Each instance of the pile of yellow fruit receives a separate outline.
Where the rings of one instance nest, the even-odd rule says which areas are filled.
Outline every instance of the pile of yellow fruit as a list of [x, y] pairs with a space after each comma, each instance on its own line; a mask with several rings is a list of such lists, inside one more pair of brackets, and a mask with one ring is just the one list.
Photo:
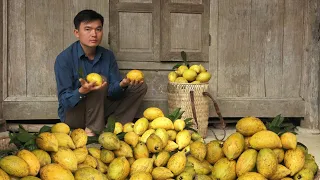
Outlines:
[[194, 84], [205, 83], [209, 81], [211, 77], [211, 75], [201, 64], [199, 65], [193, 65], [188, 68], [188, 66], [184, 65], [179, 66], [176, 70], [169, 73], [168, 75], [168, 79], [170, 82], [183, 83], [190, 83]]
[[[239, 120], [236, 126], [237, 131], [230, 135], [224, 142], [216, 140], [206, 143], [198, 133], [184, 129], [186, 125], [184, 120], [180, 119], [173, 121], [163, 115], [162, 110], [156, 107], [150, 107], [145, 110], [142, 117], [134, 123], [130, 122], [125, 124], [116, 122], [114, 132], [103, 132], [98, 136], [99, 146], [86, 146], [88, 138], [83, 129], [71, 130], [65, 123], [58, 123], [51, 127], [51, 132], [41, 132], [35, 140], [39, 149], [32, 151], [20, 150], [17, 154], [3, 157], [0, 161], [0, 179], [5, 180], [23, 178], [20, 180], [36, 180], [40, 178], [44, 180], [75, 180], [138, 179], [148, 180], [155, 179], [165, 179], [190, 180], [194, 179], [231, 180], [236, 179], [243, 180], [280, 179], [284, 180], [293, 179], [313, 179], [318, 167], [312, 155], [308, 153], [307, 149], [297, 143], [296, 136], [288, 131], [280, 136], [273, 132], [268, 130], [260, 119], [253, 117], [246, 117]], [[122, 140], [117, 136], [124, 132], [125, 134]]]

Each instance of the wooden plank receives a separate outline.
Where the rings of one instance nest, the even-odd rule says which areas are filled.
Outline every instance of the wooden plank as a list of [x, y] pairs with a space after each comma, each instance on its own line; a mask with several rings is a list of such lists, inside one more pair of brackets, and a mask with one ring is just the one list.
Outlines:
[[7, 83], [7, 90], [8, 96], [27, 96], [27, 78], [26, 73], [27, 69], [26, 58], [26, 35], [25, 37], [26, 30], [25, 17], [26, 13], [25, 8], [25, 0], [13, 0], [8, 2], [8, 20], [7, 25], [8, 23], [8, 37], [7, 35], [8, 43], [7, 71], [7, 79], [5, 79], [5, 83]]
[[118, 5], [117, 3], [117, 8], [119, 12], [140, 12], [138, 13], [143, 12], [152, 12], [154, 8], [154, 5], [150, 3], [119, 3]]
[[318, 0], [310, 0], [305, 3], [304, 9], [304, 39], [303, 70], [303, 80], [301, 85], [302, 89], [301, 95], [305, 100], [305, 114], [304, 121], [301, 122], [301, 126], [305, 128], [313, 129], [319, 130], [320, 113], [319, 108], [319, 85], [320, 81], [319, 74], [320, 69], [319, 66], [320, 57], [319, 56], [320, 52], [319, 41], [320, 36], [319, 35], [320, 13], [320, 4]]
[[303, 52], [303, 44], [304, 22], [304, 11], [303, 6], [304, 8], [305, 1], [301, 0], [293, 0], [289, 1], [285, 1], [284, 28], [283, 56], [283, 72], [282, 79], [283, 77], [282, 84], [282, 97], [300, 97], [300, 86], [302, 70]]
[[218, 89], [217, 93], [218, 97], [247, 97], [249, 94], [249, 80], [250, 76], [249, 74], [250, 64], [249, 60], [250, 40], [250, 20], [251, 4], [251, 0], [236, 1], [230, 0], [219, 0], [219, 7], [218, 44], [218, 70], [219, 68], [218, 77]]
[[218, 20], [219, 11], [218, 0], [211, 0], [210, 3], [210, 17], [209, 22], [210, 20], [209, 29], [209, 33], [211, 36], [211, 44], [209, 47], [209, 65], [207, 66], [203, 64], [207, 71], [211, 73], [212, 76], [209, 85], [209, 90], [211, 94], [215, 97], [217, 96], [218, 86], [218, 26], [219, 18]]
[[26, 11], [26, 54], [25, 54], [27, 66], [26, 74], [27, 78], [27, 96], [51, 96], [56, 95], [56, 86], [54, 72], [54, 64], [56, 56], [63, 50], [63, 38], [59, 35], [63, 34], [63, 0], [52, 1], [50, 0], [28, 0], [25, 7]]
[[[4, 31], [3, 33], [4, 28], [2, 27], [7, 26], [5, 18], [8, 17], [3, 13], [6, 13], [6, 3], [3, 2], [5, 1], [0, 1], [0, 20], [1, 18], [0, 25], [0, 42], [3, 43], [2, 46], [6, 46], [3, 42], [3, 41]], [[3, 97], [3, 75], [4, 74], [0, 73], [0, 132], [2, 132], [6, 131], [6, 122], [3, 118], [3, 111], [2, 107]], [[3, 67], [4, 51], [3, 53], [4, 48], [1, 48], [0, 51], [0, 68], [3, 69]]]
[[101, 14], [104, 18], [104, 27], [103, 25], [104, 38], [102, 39], [101, 46], [108, 48], [109, 46], [108, 42], [109, 24], [109, 1], [103, 0], [89, 0], [91, 1], [85, 0], [63, 0], [64, 5], [63, 10], [63, 40], [64, 38], [63, 47], [65, 48], [69, 46], [72, 43], [78, 39], [73, 35], [74, 25], [73, 21], [76, 14], [82, 10], [87, 9], [91, 9], [96, 11]]
[[[205, 6], [201, 4], [186, 4], [174, 3], [170, 3], [169, 7], [168, 7], [170, 12], [175, 13], [203, 13], [205, 8]], [[206, 0], [203, 1], [206, 2]]]
[[7, 42], [8, 38], [7, 37], [8, 33], [7, 29], [8, 25], [7, 18], [8, 20], [8, 5], [6, 0], [1, 0], [3, 8], [1, 8], [1, 21], [2, 24], [1, 33], [2, 40], [1, 41], [2, 45], [0, 51], [1, 55], [0, 59], [1, 58], [0, 62], [1, 62], [0, 67], [2, 70], [0, 74], [1, 78], [0, 77], [1, 89], [0, 96], [1, 100], [0, 102], [8, 96], [8, 87], [7, 83], [8, 73], [7, 69], [8, 61], [7, 57], [8, 51], [7, 53], [8, 47]]
[[[227, 98], [217, 98], [216, 100], [218, 103], [223, 117], [242, 117], [250, 115], [254, 116], [265, 117], [274, 117], [280, 113], [286, 117], [304, 117], [304, 108], [305, 102], [301, 99], [255, 99], [233, 98], [225, 99]], [[57, 110], [58, 102], [4, 102], [3, 106], [4, 110], [4, 118], [8, 120], [44, 119], [58, 119]], [[158, 107], [166, 113], [168, 112], [167, 103], [167, 99], [155, 99], [145, 98], [138, 112], [136, 117], [140, 117], [145, 109], [152, 106]], [[213, 107], [211, 105], [210, 110], [210, 117], [215, 117], [217, 116]]]
[[[159, 71], [164, 70], [171, 71], [173, 66], [177, 64], [173, 62], [142, 62], [118, 61], [118, 64], [119, 68], [124, 70], [127, 69], [127, 70], [132, 69], [152, 70], [156, 71], [161, 70]], [[202, 65], [208, 69], [209, 65], [207, 62], [202, 63]]]

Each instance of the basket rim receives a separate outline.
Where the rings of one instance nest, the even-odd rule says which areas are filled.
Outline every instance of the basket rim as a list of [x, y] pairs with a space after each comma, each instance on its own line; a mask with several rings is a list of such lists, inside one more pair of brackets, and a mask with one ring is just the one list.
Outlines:
[[167, 82], [170, 84], [176, 84], [189, 85], [199, 85], [210, 84], [208, 82], [195, 84], [189, 83], [183, 83], [171, 82]]

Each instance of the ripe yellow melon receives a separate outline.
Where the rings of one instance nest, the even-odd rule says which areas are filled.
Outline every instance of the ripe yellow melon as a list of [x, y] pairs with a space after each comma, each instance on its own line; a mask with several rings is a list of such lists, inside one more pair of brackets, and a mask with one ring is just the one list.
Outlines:
[[102, 85], [103, 80], [102, 76], [97, 73], [92, 73], [88, 74], [86, 78], [89, 83], [94, 82], [95, 82], [95, 85], [98, 86]]
[[139, 70], [132, 70], [128, 72], [126, 76], [128, 79], [133, 80], [140, 81], [144, 79], [144, 74]]

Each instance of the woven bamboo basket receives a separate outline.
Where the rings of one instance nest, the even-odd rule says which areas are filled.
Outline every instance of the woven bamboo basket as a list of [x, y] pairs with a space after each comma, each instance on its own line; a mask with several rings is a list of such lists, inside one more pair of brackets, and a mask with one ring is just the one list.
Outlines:
[[[209, 87], [208, 83], [195, 84], [183, 83], [177, 83], [169, 82], [167, 87], [168, 93], [168, 107], [170, 112], [177, 108], [181, 108], [182, 111], [185, 111], [182, 116], [183, 119], [188, 118], [193, 118], [193, 128], [197, 130], [203, 137], [206, 137], [207, 133], [209, 113], [209, 102], [208, 98], [203, 95], [203, 92], [208, 92]], [[191, 99], [190, 91], [193, 91], [194, 97], [194, 104], [196, 117], [194, 117]]]

